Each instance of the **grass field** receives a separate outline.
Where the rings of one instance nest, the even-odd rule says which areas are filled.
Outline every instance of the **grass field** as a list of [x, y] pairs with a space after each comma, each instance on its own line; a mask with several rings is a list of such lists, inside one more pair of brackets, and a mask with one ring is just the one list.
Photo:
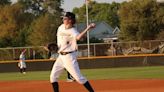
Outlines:
[[[148, 67], [135, 67], [119, 68], [113, 68], [97, 69], [83, 69], [81, 70], [82, 74], [86, 76], [88, 80], [103, 79], [164, 79], [164, 66], [150, 66]], [[20, 72], [14, 73], [0, 73], [0, 81], [4, 81], [11, 80], [15, 81], [16, 80], [49, 80], [50, 71], [38, 71], [30, 72], [32, 71], [28, 72], [26, 73], [28, 74], [24, 75], [19, 73]], [[63, 73], [60, 78], [61, 80], [65, 80], [66, 78], [66, 72], [63, 72]]]

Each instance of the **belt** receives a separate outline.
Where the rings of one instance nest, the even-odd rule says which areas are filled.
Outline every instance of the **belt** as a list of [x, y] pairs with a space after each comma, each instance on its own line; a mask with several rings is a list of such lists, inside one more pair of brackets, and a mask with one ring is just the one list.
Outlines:
[[77, 51], [76, 49], [75, 51], [65, 52], [60, 52], [61, 55], [66, 55]]

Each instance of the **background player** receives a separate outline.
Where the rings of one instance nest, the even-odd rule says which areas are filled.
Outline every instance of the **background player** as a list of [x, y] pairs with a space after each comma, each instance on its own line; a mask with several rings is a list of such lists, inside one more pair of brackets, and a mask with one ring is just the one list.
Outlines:
[[45, 46], [44, 47], [45, 50], [48, 51], [48, 58], [52, 60], [57, 58], [58, 54], [57, 53], [57, 45], [54, 43], [50, 43]]
[[21, 53], [19, 57], [18, 67], [19, 67], [21, 73], [26, 74], [26, 68], [25, 57], [26, 49], [24, 49]]
[[58, 28], [57, 35], [57, 42], [59, 49], [58, 51], [59, 55], [52, 69], [50, 76], [50, 81], [52, 84], [54, 91], [55, 92], [59, 92], [58, 78], [64, 69], [64, 68], [74, 77], [77, 82], [84, 85], [86, 89], [90, 92], [94, 92], [94, 91], [90, 84], [87, 80], [80, 72], [79, 66], [77, 60], [77, 40], [80, 40], [84, 35], [90, 29], [96, 26], [95, 25], [94, 23], [90, 24], [85, 30], [80, 33], [74, 28], [74, 25], [76, 21], [75, 16], [74, 14], [70, 12], [66, 12], [64, 16], [63, 17], [63, 24]]

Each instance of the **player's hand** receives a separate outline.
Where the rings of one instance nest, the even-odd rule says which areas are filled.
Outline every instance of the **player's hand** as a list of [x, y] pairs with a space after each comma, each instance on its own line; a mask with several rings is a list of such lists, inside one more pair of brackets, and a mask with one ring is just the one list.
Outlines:
[[89, 24], [87, 28], [88, 30], [92, 28], [95, 28], [96, 26], [96, 24], [94, 23], [90, 23], [92, 24]]

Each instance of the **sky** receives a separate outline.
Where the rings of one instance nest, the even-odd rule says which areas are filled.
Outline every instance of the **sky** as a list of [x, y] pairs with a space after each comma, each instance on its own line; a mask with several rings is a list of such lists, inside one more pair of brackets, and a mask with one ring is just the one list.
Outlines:
[[[65, 10], [63, 11], [67, 11], [65, 12], [70, 11], [70, 13], [73, 9], [73, 8], [77, 7], [81, 7], [85, 2], [85, 0], [64, 0], [64, 2], [61, 7]], [[94, 0], [92, 1], [96, 1], [100, 3], [104, 2], [108, 3], [112, 3], [113, 1], [118, 2], [129, 1], [131, 0]], [[15, 2], [18, 0], [12, 0], [11, 1]], [[156, 0], [159, 1], [164, 1], [164, 0]]]
[[[64, 2], [61, 7], [64, 8], [64, 11], [70, 11], [70, 13], [73, 9], [73, 8], [77, 7], [81, 7], [85, 2], [85, 0], [64, 0]], [[127, 0], [94, 0], [92, 1], [103, 2], [110, 3], [114, 1], [117, 2], [122, 2]], [[12, 2], [16, 2], [18, 0], [11, 0]]]
[[[85, 0], [64, 0], [64, 3], [62, 5], [62, 9], [63, 7], [65, 11], [72, 11], [73, 9], [73, 8], [77, 7], [81, 7], [85, 2]], [[102, 2], [110, 3], [114, 1], [117, 2], [122, 2], [127, 0], [93, 0], [101, 3]]]
[[[81, 7], [85, 2], [85, 0], [64, 0], [64, 3], [62, 5], [62, 9], [63, 7], [65, 11], [72, 11], [73, 9], [73, 8], [77, 7]], [[132, 1], [130, 0], [93, 0], [91, 1], [96, 1], [100, 3], [104, 2], [108, 3], [112, 3], [113, 1], [117, 2], [121, 3], [119, 2], [128, 1]], [[163, 1], [164, 3], [164, 0], [156, 0], [159, 1]]]

